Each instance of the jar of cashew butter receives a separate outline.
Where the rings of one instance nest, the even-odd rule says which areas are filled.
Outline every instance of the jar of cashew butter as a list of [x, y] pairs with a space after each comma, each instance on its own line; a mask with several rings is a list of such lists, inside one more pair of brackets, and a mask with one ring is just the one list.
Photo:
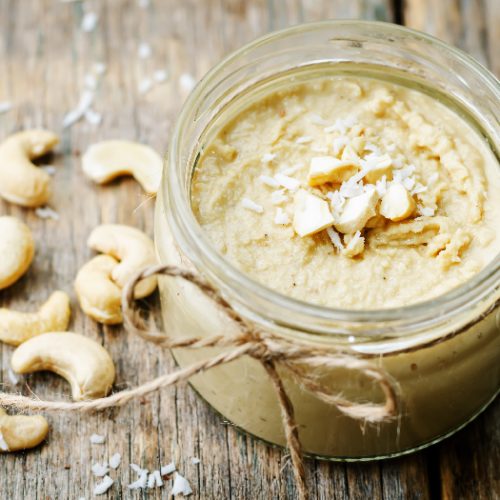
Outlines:
[[[185, 103], [172, 136], [156, 213], [156, 244], [160, 262], [197, 271], [217, 289], [239, 314], [263, 331], [271, 332], [299, 345], [317, 346], [359, 357], [386, 371], [397, 385], [400, 405], [397, 417], [375, 424], [358, 422], [309, 392], [279, 370], [294, 408], [303, 450], [311, 456], [342, 460], [375, 459], [403, 454], [429, 445], [453, 433], [479, 414], [497, 395], [500, 385], [500, 176], [498, 163], [500, 102], [499, 82], [482, 66], [463, 53], [427, 35], [382, 22], [328, 21], [293, 27], [258, 39], [226, 58], [203, 78]], [[244, 357], [191, 378], [192, 387], [232, 424], [267, 443], [286, 444], [276, 395], [262, 365], [253, 358]], [[191, 336], [236, 335], [238, 326], [190, 282], [164, 277], [160, 284], [164, 330], [174, 339]], [[333, 392], [359, 403], [385, 401], [381, 388], [354, 370], [320, 367], [315, 376]], [[221, 351], [214, 349], [178, 349], [172, 352], [181, 368]]]

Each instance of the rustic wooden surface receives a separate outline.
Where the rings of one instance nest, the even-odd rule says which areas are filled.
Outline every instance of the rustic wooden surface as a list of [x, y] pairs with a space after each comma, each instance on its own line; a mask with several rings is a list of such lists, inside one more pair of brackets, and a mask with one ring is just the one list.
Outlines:
[[[134, 225], [152, 235], [154, 205], [132, 180], [121, 180], [106, 187], [92, 186], [81, 173], [79, 155], [94, 141], [107, 138], [125, 138], [145, 141], [161, 151], [166, 150], [168, 134], [182, 103], [179, 75], [186, 72], [199, 77], [225, 54], [265, 32], [301, 22], [329, 18], [364, 18], [399, 22], [432, 33], [468, 51], [499, 74], [500, 70], [499, 32], [500, 8], [497, 0], [407, 0], [403, 3], [387, 0], [154, 0], [145, 9], [136, 1], [109, 0], [65, 3], [55, 0], [0, 0], [0, 101], [11, 100], [16, 108], [0, 117], [0, 137], [25, 127], [44, 126], [61, 132], [61, 144], [51, 161], [57, 168], [51, 205], [60, 215], [60, 221], [41, 220], [31, 211], [0, 202], [0, 214], [14, 214], [29, 223], [37, 242], [37, 256], [27, 275], [12, 287], [0, 293], [0, 305], [26, 310], [45, 299], [52, 290], [63, 289], [73, 295], [72, 329], [97, 339], [108, 348], [117, 365], [117, 388], [135, 385], [173, 367], [170, 356], [116, 328], [100, 327], [82, 314], [75, 300], [72, 285], [77, 270], [91, 255], [84, 242], [91, 229], [99, 223], [119, 222]], [[168, 498], [169, 487], [145, 493], [130, 493], [125, 485], [136, 479], [127, 466], [132, 461], [151, 469], [175, 459], [195, 490], [193, 498], [242, 499], [295, 498], [295, 487], [286, 454], [238, 433], [201, 401], [187, 385], [163, 391], [124, 408], [93, 416], [49, 415], [51, 430], [47, 443], [32, 452], [0, 456], [0, 497], [5, 499], [40, 498], [66, 499], [91, 498], [94, 483], [89, 465], [120, 451], [124, 462], [116, 474], [117, 481], [106, 498]], [[312, 496], [321, 499], [437, 499], [487, 499], [500, 498], [500, 400], [474, 422], [446, 442], [408, 457], [374, 463], [344, 465], [310, 460], [307, 465]], [[60, 125], [64, 113], [76, 105], [87, 73], [97, 61], [104, 61], [109, 67], [98, 88], [95, 109], [103, 114], [103, 122], [98, 128], [83, 121], [63, 132]], [[13, 388], [7, 374], [12, 347], [0, 346], [4, 387], [49, 398], [67, 398], [68, 385], [50, 373], [30, 376]], [[165, 67], [171, 77], [146, 95], [137, 93], [141, 79]], [[84, 7], [99, 14], [99, 23], [94, 32], [82, 33], [80, 26]], [[147, 41], [154, 51], [150, 60], [137, 58], [138, 43]], [[88, 438], [94, 431], [108, 436], [105, 446], [91, 446]], [[190, 463], [193, 456], [201, 458], [200, 465]]]

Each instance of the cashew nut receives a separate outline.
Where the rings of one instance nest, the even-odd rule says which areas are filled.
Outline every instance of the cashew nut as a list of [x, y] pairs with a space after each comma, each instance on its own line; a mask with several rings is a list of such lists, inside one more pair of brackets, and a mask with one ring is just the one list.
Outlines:
[[0, 289], [6, 288], [18, 280], [28, 269], [33, 259], [35, 250], [34, 243], [30, 229], [25, 224], [15, 217], [7, 216], [2, 216], [0, 219]]
[[22, 450], [35, 447], [45, 439], [48, 433], [49, 428], [46, 420], [43, 416], [37, 415], [33, 416], [17, 415], [10, 416], [0, 407], [0, 451], [7, 452]]
[[101, 142], [91, 145], [82, 157], [82, 165], [84, 173], [96, 183], [103, 184], [123, 175], [132, 175], [148, 194], [156, 194], [160, 184], [162, 169], [162, 158], [150, 147], [139, 143], [122, 140], [111, 140]]
[[19, 346], [12, 355], [11, 366], [14, 371], [22, 374], [45, 370], [52, 371], [66, 379], [71, 385], [73, 399], [77, 401], [102, 397], [109, 393], [115, 377], [115, 370], [113, 362], [105, 348], [95, 341], [85, 336], [69, 332], [50, 332], [31, 338]]
[[[157, 263], [153, 241], [141, 231], [130, 226], [114, 224], [107, 224], [96, 227], [89, 236], [88, 243], [89, 247], [95, 250], [112, 256], [121, 262], [111, 271], [111, 276], [114, 282], [122, 289], [133, 275], [143, 268]], [[156, 277], [152, 277], [141, 281], [137, 285], [134, 292], [136, 298], [142, 298], [149, 295], [155, 290], [157, 283]]]
[[16, 133], [8, 137], [0, 146], [0, 196], [13, 203], [28, 207], [37, 207], [46, 203], [50, 195], [50, 176], [44, 171], [36, 167], [31, 160], [48, 153], [59, 141], [57, 135], [50, 131], [33, 129]]
[[49, 298], [40, 308], [38, 312], [34, 313], [30, 313], [14, 311], [4, 308], [0, 308], [0, 340], [11, 345], [17, 346], [31, 338], [46, 332], [55, 331], [65, 331], [68, 326], [71, 314], [69, 297], [63, 291], [55, 291]]
[[112, 273], [118, 264], [118, 261], [112, 257], [107, 255], [98, 255], [85, 264], [79, 271], [76, 277], [75, 284], [75, 288], [81, 307], [86, 314], [101, 323], [112, 325], [122, 323], [123, 320], [121, 310], [121, 289], [112, 279]]

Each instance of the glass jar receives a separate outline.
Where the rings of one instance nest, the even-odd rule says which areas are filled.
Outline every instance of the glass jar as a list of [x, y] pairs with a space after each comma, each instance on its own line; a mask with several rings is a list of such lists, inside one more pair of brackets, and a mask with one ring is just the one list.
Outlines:
[[[399, 383], [402, 406], [398, 419], [375, 425], [362, 425], [298, 386], [282, 372], [284, 383], [295, 409], [303, 450], [308, 454], [329, 459], [358, 460], [394, 456], [425, 447], [456, 431], [477, 415], [494, 399], [500, 388], [500, 262], [498, 258], [467, 283], [434, 300], [396, 309], [360, 311], [334, 309], [297, 301], [265, 287], [240, 272], [214, 250], [194, 216], [190, 204], [190, 181], [201, 149], [224, 120], [224, 109], [247, 105], [251, 97], [296, 78], [297, 73], [329, 71], [387, 77], [427, 92], [451, 107], [474, 126], [479, 136], [496, 155], [500, 144], [499, 117], [500, 90], [498, 82], [485, 68], [463, 53], [427, 35], [390, 24], [354, 21], [328, 21], [297, 26], [263, 37], [226, 58], [203, 78], [186, 102], [173, 132], [162, 187], [157, 200], [155, 229], [157, 250], [161, 262], [197, 270], [210, 281], [239, 313], [262, 328], [303, 344], [326, 346], [354, 354], [383, 368]], [[192, 378], [191, 383], [198, 393], [229, 421], [250, 434], [273, 444], [286, 444], [276, 396], [262, 366], [254, 359], [242, 358]], [[205, 296], [189, 282], [163, 277], [160, 284], [164, 329], [171, 338], [235, 333], [235, 325]], [[356, 401], [383, 402], [382, 391], [362, 377], [340, 368], [317, 374], [332, 389]], [[173, 353], [180, 367], [219, 353], [220, 349], [178, 349]]]

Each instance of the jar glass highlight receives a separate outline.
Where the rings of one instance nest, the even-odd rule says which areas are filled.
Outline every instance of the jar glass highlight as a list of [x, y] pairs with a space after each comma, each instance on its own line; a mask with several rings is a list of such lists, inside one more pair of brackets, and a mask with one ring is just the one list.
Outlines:
[[[197, 270], [216, 286], [238, 312], [261, 327], [300, 343], [333, 347], [360, 356], [387, 370], [400, 386], [402, 406], [398, 419], [375, 425], [364, 425], [341, 414], [337, 409], [322, 402], [281, 373], [295, 409], [303, 450], [308, 454], [328, 459], [363, 460], [399, 455], [430, 445], [461, 428], [492, 401], [500, 389], [500, 259], [496, 259], [470, 281], [435, 300], [395, 309], [360, 311], [333, 309], [297, 301], [266, 288], [240, 272], [214, 250], [192, 212], [190, 204], [190, 181], [201, 150], [226, 121], [229, 113], [246, 107], [255, 99], [300, 78], [304, 80], [323, 74], [365, 75], [399, 83], [425, 92], [449, 106], [477, 130], [479, 140], [485, 140], [497, 157], [500, 141], [499, 118], [500, 84], [485, 68], [463, 53], [427, 35], [390, 24], [354, 21], [328, 21], [294, 27], [261, 38], [228, 57], [205, 76], [186, 101], [172, 136], [162, 187], [157, 200], [155, 228], [157, 251], [161, 262]], [[247, 432], [272, 444], [286, 445], [276, 395], [261, 364], [251, 358], [243, 358], [194, 377], [190, 381], [199, 394], [229, 421]], [[161, 277], [160, 288], [164, 329], [170, 337], [232, 335], [236, 328], [212, 302], [190, 283]], [[318, 375], [329, 387], [357, 402], [383, 402], [383, 392], [362, 377], [342, 369], [324, 371]], [[181, 367], [217, 354], [221, 349], [175, 350], [173, 354]]]

